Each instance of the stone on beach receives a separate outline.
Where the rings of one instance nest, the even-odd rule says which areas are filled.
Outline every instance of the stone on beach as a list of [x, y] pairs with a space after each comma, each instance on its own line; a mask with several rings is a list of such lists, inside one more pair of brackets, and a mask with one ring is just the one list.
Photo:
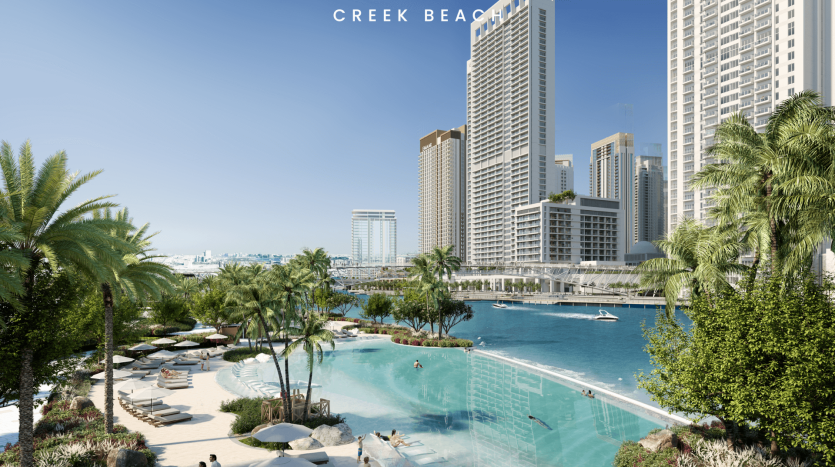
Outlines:
[[136, 451], [125, 449], [112, 449], [107, 457], [107, 467], [146, 467], [148, 464], [147, 459], [143, 453]]
[[316, 439], [309, 437], [289, 442], [291, 449], [300, 451], [305, 450], [311, 450], [325, 447], [324, 445]]
[[316, 439], [324, 446], [334, 446], [352, 443], [355, 441], [354, 437], [350, 434], [342, 429], [335, 427], [324, 425], [322, 425], [313, 430], [313, 432], [309, 437]]
[[345, 433], [353, 439], [353, 436], [351, 428], [345, 423], [342, 423], [338, 424], [333, 426], [333, 427], [338, 429], [344, 433]]
[[265, 428], [272, 426], [272, 425], [268, 423], [266, 424], [259, 425], [252, 429], [251, 433], [250, 434], [251, 436], [256, 434], [258, 432]]

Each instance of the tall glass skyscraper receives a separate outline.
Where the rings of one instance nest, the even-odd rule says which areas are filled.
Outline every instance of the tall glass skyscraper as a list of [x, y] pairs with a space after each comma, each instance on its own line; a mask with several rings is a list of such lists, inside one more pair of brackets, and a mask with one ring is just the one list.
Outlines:
[[397, 253], [396, 244], [397, 233], [395, 211], [391, 210], [352, 210], [352, 255], [354, 263], [365, 265], [379, 265], [396, 264], [396, 257]]

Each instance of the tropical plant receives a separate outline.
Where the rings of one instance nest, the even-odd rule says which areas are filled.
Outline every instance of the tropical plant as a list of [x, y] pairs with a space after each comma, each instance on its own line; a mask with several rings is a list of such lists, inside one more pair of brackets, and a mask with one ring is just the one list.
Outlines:
[[666, 254], [667, 258], [653, 258], [639, 265], [635, 270], [641, 273], [641, 287], [665, 291], [667, 313], [672, 317], [678, 299], [684, 291], [689, 291], [692, 298], [705, 294], [708, 298], [731, 290], [728, 280], [728, 273], [741, 273], [748, 268], [736, 261], [744, 246], [741, 241], [739, 231], [735, 226], [706, 227], [692, 219], [683, 219], [675, 231], [666, 235], [664, 239], [654, 242], [659, 249]]
[[[95, 212], [93, 218], [114, 219], [125, 227], [110, 229], [109, 234], [125, 242], [122, 251], [124, 267], [111, 269], [108, 279], [101, 283], [102, 296], [105, 313], [105, 433], [113, 433], [113, 387], [112, 364], [114, 340], [113, 331], [113, 310], [116, 300], [123, 295], [127, 298], [135, 302], [147, 297], [160, 300], [162, 294], [173, 290], [171, 283], [174, 277], [168, 266], [154, 260], [161, 256], [151, 254], [154, 250], [151, 246], [151, 240], [158, 233], [148, 234], [149, 223], [133, 229], [133, 220], [129, 215], [127, 208], [123, 208], [113, 216], [109, 207]], [[120, 288], [121, 294], [113, 294], [113, 286]], [[125, 229], [127, 225], [132, 227]]]
[[296, 261], [315, 276], [316, 281], [311, 288], [311, 305], [316, 303], [315, 296], [316, 288], [322, 288], [329, 287], [333, 281], [328, 274], [328, 269], [330, 266], [330, 259], [326, 251], [321, 248], [317, 248], [313, 250], [304, 249], [302, 254], [293, 259]]
[[[96, 197], [60, 213], [63, 203], [79, 189], [97, 176], [101, 170], [80, 176], [66, 169], [67, 158], [63, 150], [48, 158], [36, 173], [30, 142], [26, 141], [21, 147], [16, 160], [9, 143], [3, 142], [0, 148], [0, 164], [3, 174], [5, 191], [0, 199], [0, 218], [15, 241], [0, 246], [0, 250], [16, 250], [14, 258], [25, 257], [29, 265], [19, 268], [23, 289], [21, 312], [26, 320], [38, 311], [30, 307], [36, 270], [43, 264], [53, 269], [70, 268], [94, 280], [111, 277], [113, 270], [119, 270], [125, 266], [122, 252], [129, 248], [123, 240], [108, 234], [114, 230], [130, 229], [130, 225], [115, 219], [95, 219], [88, 217], [100, 209], [113, 208], [116, 204], [106, 200], [111, 196]], [[21, 466], [33, 467], [33, 421], [32, 412], [33, 396], [32, 349], [25, 346], [21, 349], [20, 400], [20, 421], [19, 432], [21, 451]]]
[[574, 200], [576, 198], [576, 194], [571, 190], [567, 190], [559, 194], [550, 193], [548, 197], [548, 201], [552, 203], [560, 203], [568, 199]]
[[359, 315], [365, 319], [369, 319], [376, 323], [377, 323], [378, 318], [381, 324], [385, 318], [391, 315], [392, 305], [393, 304], [391, 299], [388, 295], [376, 293], [360, 304], [362, 310]]
[[311, 314], [304, 322], [303, 327], [294, 329], [300, 337], [286, 347], [281, 355], [287, 360], [292, 353], [300, 348], [304, 349], [308, 357], [307, 361], [309, 373], [308, 386], [305, 401], [304, 411], [302, 423], [307, 422], [307, 415], [311, 397], [312, 387], [313, 368], [316, 362], [321, 363], [323, 356], [322, 343], [326, 343], [330, 344], [332, 350], [335, 349], [334, 338], [333, 333], [325, 328], [326, 320], [316, 314]]

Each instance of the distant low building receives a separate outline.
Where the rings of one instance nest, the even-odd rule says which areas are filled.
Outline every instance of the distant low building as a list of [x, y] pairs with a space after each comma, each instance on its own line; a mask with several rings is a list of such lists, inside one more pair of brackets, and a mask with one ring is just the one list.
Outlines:
[[623, 261], [624, 253], [623, 237], [622, 232], [626, 226], [624, 213], [619, 200], [607, 199], [577, 195], [574, 200], [568, 199], [557, 204], [546, 201], [518, 207], [513, 211], [513, 240], [512, 261], [538, 263], [561, 263], [578, 264], [582, 262], [594, 261], [600, 264], [615, 264]]

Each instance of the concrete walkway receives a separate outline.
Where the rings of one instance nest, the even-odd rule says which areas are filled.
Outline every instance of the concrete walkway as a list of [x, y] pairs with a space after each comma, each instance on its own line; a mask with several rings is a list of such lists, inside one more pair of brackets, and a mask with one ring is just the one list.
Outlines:
[[[208, 462], [208, 454], [215, 454], [223, 467], [247, 467], [255, 463], [275, 457], [272, 452], [259, 448], [249, 447], [230, 438], [230, 427], [236, 416], [232, 414], [219, 412], [220, 401], [235, 399], [236, 395], [227, 392], [216, 383], [214, 379], [217, 371], [233, 364], [216, 357], [211, 360], [211, 371], [201, 371], [199, 365], [185, 366], [191, 369], [188, 389], [175, 390], [173, 395], [163, 399], [164, 403], [194, 417], [189, 421], [157, 428], [137, 419], [120, 407], [118, 401], [114, 402], [114, 423], [126, 426], [130, 432], [139, 431], [146, 436], [148, 446], [158, 455], [158, 466], [163, 467], [197, 466], [199, 461]], [[357, 444], [329, 447], [307, 452], [324, 451], [330, 458], [329, 466], [342, 467], [355, 467]], [[94, 384], [89, 396], [97, 408], [104, 410], [104, 382]], [[154, 382], [158, 369], [144, 379]], [[116, 387], [122, 382], [116, 381]]]

